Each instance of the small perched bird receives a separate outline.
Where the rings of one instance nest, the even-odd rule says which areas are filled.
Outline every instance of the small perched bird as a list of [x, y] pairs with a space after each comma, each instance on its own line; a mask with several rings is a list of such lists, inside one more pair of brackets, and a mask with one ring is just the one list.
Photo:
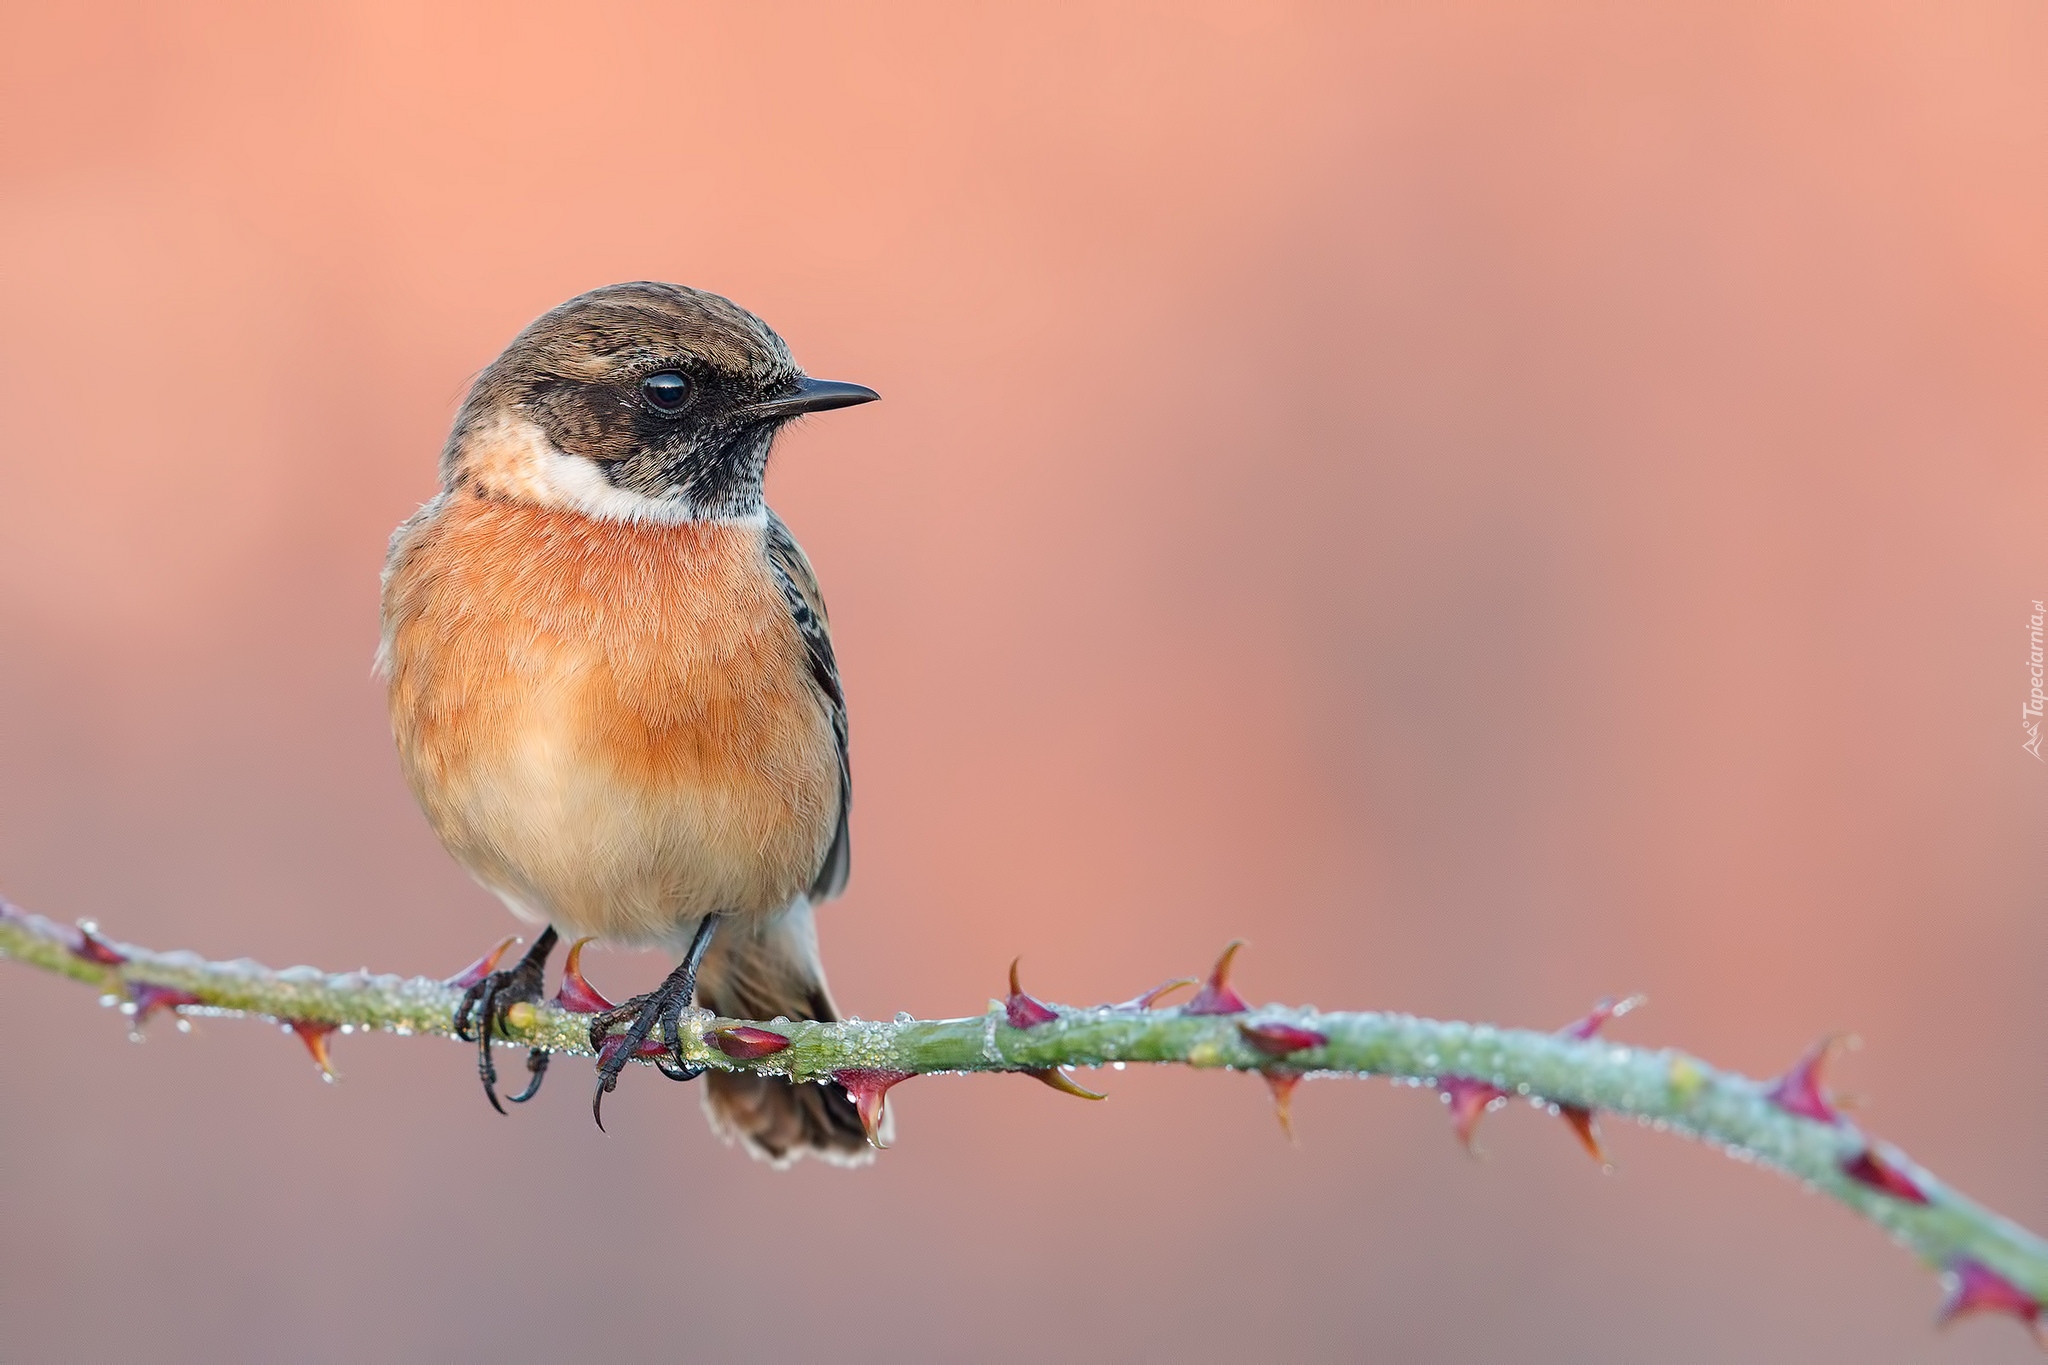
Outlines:
[[[627, 1022], [626, 1042], [601, 1055], [593, 1113], [645, 1039], [665, 1040], [664, 1074], [694, 1080], [678, 1046], [678, 1014], [694, 1001], [728, 1018], [837, 1019], [818, 953], [812, 906], [841, 892], [849, 871], [847, 717], [823, 599], [806, 555], [764, 499], [764, 472], [777, 431], [797, 416], [874, 401], [870, 388], [807, 378], [773, 329], [726, 298], [673, 284], [642, 282], [605, 287], [572, 299], [530, 324], [472, 384], [441, 458], [442, 491], [394, 533], [384, 574], [381, 661], [403, 773], [448, 851], [520, 918], [548, 926], [517, 966], [488, 975], [464, 998], [455, 1029], [478, 1040], [485, 1094], [500, 1113], [489, 1039], [513, 1003], [538, 999], [557, 932], [672, 950], [681, 962], [660, 987], [592, 1020], [592, 1044]], [[839, 1087], [712, 1071], [702, 1098], [715, 1131], [778, 1163], [809, 1153], [848, 1163], [870, 1155], [856, 1106]], [[526, 1100], [539, 1089], [548, 1054], [530, 1053]]]

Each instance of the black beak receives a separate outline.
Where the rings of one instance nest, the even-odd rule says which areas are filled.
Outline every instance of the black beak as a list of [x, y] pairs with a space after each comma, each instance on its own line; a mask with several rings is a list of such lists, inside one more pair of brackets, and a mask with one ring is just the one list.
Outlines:
[[793, 393], [754, 404], [745, 410], [748, 417], [758, 420], [778, 421], [806, 414], [853, 406], [877, 400], [881, 396], [872, 389], [856, 384], [806, 378], [800, 380]]

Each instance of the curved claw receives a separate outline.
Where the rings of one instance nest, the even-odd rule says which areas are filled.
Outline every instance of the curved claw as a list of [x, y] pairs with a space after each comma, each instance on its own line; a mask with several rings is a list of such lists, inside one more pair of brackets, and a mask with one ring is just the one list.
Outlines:
[[694, 1081], [704, 1075], [705, 1067], [688, 1064], [679, 1064], [672, 1061], [665, 1055], [655, 1059], [653, 1064], [664, 1076], [673, 1081], [682, 1082]]
[[480, 980], [467, 988], [464, 995], [459, 1003], [452, 1022], [453, 1030], [459, 1040], [467, 1042], [476, 1041], [469, 1029], [469, 1021], [473, 1010], [484, 991], [484, 982]]
[[477, 1015], [476, 1033], [479, 1050], [478, 1072], [487, 1100], [495, 1111], [502, 1115], [507, 1114], [496, 1092], [497, 1074], [491, 1052], [490, 1030], [494, 1019], [493, 1012], [497, 1002], [498, 980], [494, 974], [483, 985]]
[[652, 1031], [657, 1017], [657, 1012], [643, 1007], [626, 1034], [602, 1036], [598, 1048], [599, 1057], [598, 1070], [601, 1085], [593, 1098], [593, 1117], [602, 1132], [601, 1106], [603, 1095], [615, 1089], [620, 1075], [630, 1059], [639, 1054], [642, 1045]]
[[526, 1066], [532, 1077], [527, 1086], [518, 1094], [507, 1097], [510, 1103], [522, 1104], [532, 1099], [540, 1089], [549, 1064], [551, 1054], [544, 1049], [534, 1048], [529, 1051]]
[[[692, 1070], [683, 1060], [679, 1024], [680, 1014], [693, 997], [698, 970], [720, 918], [712, 914], [700, 921], [685, 957], [654, 992], [630, 1000], [621, 1008], [596, 1015], [590, 1023], [591, 1042], [598, 1055], [599, 1088], [593, 1097], [593, 1117], [602, 1132], [601, 1106], [603, 1095], [614, 1089], [625, 1066], [635, 1056], [650, 1056], [671, 1080], [693, 1079], [702, 1072]], [[609, 1035], [609, 1027], [630, 1010], [634, 1019], [625, 1034]], [[651, 1051], [643, 1047], [658, 1024], [661, 1028], [662, 1043]]]
[[695, 1075], [680, 1075], [669, 1070], [666, 1053], [659, 1050], [659, 1044], [649, 1046], [645, 1033], [637, 1028], [624, 1034], [603, 1036], [597, 1048], [599, 1085], [593, 1096], [592, 1113], [598, 1127], [603, 1131], [601, 1108], [603, 1096], [615, 1090], [626, 1063], [635, 1057], [650, 1059], [669, 1077], [676, 1080], [695, 1079]]
[[[559, 936], [552, 926], [544, 930], [518, 964], [509, 970], [490, 970], [467, 985], [452, 1022], [457, 1037], [478, 1044], [478, 1073], [488, 1101], [501, 1116], [506, 1112], [495, 1089], [498, 1077], [491, 1051], [492, 1030], [504, 1037], [508, 1012], [539, 998], [548, 959]], [[529, 1051], [528, 1069], [534, 1078], [514, 1101], [521, 1104], [536, 1094], [548, 1063], [540, 1049]], [[477, 966], [490, 968], [513, 940], [507, 940]]]

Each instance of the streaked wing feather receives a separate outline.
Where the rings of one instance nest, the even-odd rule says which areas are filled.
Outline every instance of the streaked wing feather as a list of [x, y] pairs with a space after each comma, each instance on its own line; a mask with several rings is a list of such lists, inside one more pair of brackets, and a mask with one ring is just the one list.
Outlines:
[[835, 836], [809, 892], [813, 902], [836, 896], [844, 889], [850, 870], [849, 810], [851, 793], [847, 712], [832, 645], [825, 603], [814, 572], [803, 551], [779, 517], [771, 510], [768, 515], [767, 551], [793, 618], [806, 647], [812, 673], [831, 720], [837, 744], [840, 776], [840, 800]]

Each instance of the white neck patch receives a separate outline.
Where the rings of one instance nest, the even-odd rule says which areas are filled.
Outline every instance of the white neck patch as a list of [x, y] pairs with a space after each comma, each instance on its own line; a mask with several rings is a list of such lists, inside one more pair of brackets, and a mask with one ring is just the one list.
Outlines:
[[536, 423], [502, 414], [465, 440], [457, 468], [487, 494], [542, 506], [561, 508], [602, 520], [673, 525], [688, 522], [762, 526], [767, 522], [765, 506], [744, 514], [708, 513], [684, 497], [657, 498], [612, 485], [594, 461], [559, 451]]

